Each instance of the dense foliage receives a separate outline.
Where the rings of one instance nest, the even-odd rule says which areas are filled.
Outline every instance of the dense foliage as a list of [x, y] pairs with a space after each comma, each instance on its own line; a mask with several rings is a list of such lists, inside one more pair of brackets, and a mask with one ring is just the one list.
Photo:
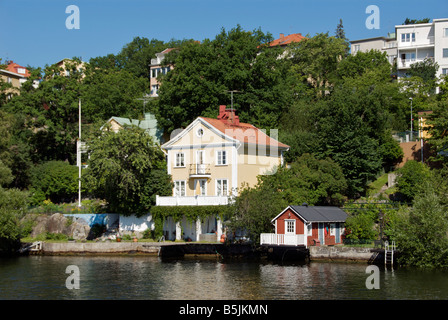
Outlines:
[[[216, 117], [219, 104], [230, 105], [233, 91], [233, 105], [241, 120], [263, 129], [278, 129], [280, 141], [291, 147], [283, 156], [288, 166], [269, 176], [260, 176], [258, 186], [242, 189], [233, 206], [229, 207], [231, 227], [235, 229], [248, 228], [252, 238], [256, 239], [260, 232], [270, 231], [273, 212], [279, 212], [288, 204], [342, 205], [348, 200], [355, 200], [365, 195], [369, 183], [401, 161], [404, 153], [391, 134], [410, 130], [411, 103], [413, 108], [413, 126], [417, 129], [416, 112], [431, 110], [427, 123], [433, 160], [442, 165], [447, 162], [448, 78], [436, 79], [437, 65], [430, 60], [412, 65], [407, 78], [395, 79], [396, 66], [390, 64], [385, 53], [373, 50], [351, 55], [341, 19], [334, 35], [320, 33], [283, 48], [268, 46], [273, 36], [259, 29], [247, 31], [238, 26], [229, 30], [222, 29], [214, 39], [169, 41], [136, 37], [118, 53], [94, 58], [80, 68], [81, 62], [77, 57], [67, 61], [65, 70], [55, 65], [32, 69], [32, 77], [10, 96], [4, 92], [11, 89], [9, 84], [0, 80], [0, 174], [3, 192], [12, 192], [11, 196], [22, 200], [20, 190], [30, 190], [35, 203], [43, 200], [62, 201], [73, 196], [77, 181], [72, 168], [75, 163], [80, 101], [82, 105], [82, 139], [90, 146], [90, 158], [83, 183], [92, 196], [107, 200], [111, 210], [125, 214], [142, 214], [148, 212], [155, 202], [155, 195], [171, 195], [172, 189], [163, 154], [148, 136], [136, 128], [128, 128], [117, 133], [97, 131], [112, 116], [139, 118], [143, 115], [142, 95], [149, 93], [149, 66], [155, 54], [167, 48], [177, 48], [168, 53], [163, 63], [175, 66], [169, 73], [159, 76], [160, 85], [159, 98], [148, 102], [145, 109], [154, 113], [162, 129], [168, 135], [175, 129], [185, 127], [199, 116]], [[422, 181], [438, 186], [437, 198], [426, 195], [432, 201], [443, 201], [447, 193], [445, 169], [431, 169], [417, 163], [409, 162], [398, 174], [397, 189], [404, 201], [414, 202], [416, 219], [402, 219], [391, 214], [384, 216], [391, 226], [414, 223], [423, 211], [422, 199], [426, 186]], [[371, 228], [381, 220], [377, 214], [353, 213], [348, 222], [353, 238], [376, 237], [379, 233]], [[428, 206], [428, 211], [439, 217], [444, 209]], [[423, 21], [406, 19], [406, 24], [419, 23]], [[159, 223], [168, 214], [159, 212]], [[202, 215], [199, 211], [190, 213], [192, 217]], [[0, 219], [11, 221], [12, 217], [4, 215]], [[33, 87], [33, 80], [39, 80], [39, 87]], [[392, 226], [385, 231], [392, 237]], [[407, 235], [401, 231], [402, 240]]]
[[135, 126], [126, 127], [116, 132], [107, 129], [89, 142], [89, 150], [90, 156], [86, 173], [82, 178], [93, 195], [107, 201], [109, 210], [126, 215], [134, 214], [138, 216], [148, 213], [151, 207], [155, 202], [156, 195], [171, 195], [172, 189], [171, 177], [166, 172], [166, 164], [163, 152], [153, 141], [151, 136], [147, 134], [145, 130]]

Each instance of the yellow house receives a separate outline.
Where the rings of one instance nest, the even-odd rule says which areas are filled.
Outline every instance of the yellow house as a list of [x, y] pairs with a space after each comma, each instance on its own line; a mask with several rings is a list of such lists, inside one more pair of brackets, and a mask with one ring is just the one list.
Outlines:
[[[257, 183], [257, 176], [275, 173], [277, 167], [283, 164], [283, 153], [290, 148], [273, 137], [277, 130], [271, 130], [271, 137], [264, 131], [250, 124], [240, 122], [233, 109], [228, 109], [222, 105], [219, 109], [219, 115], [217, 119], [199, 117], [183, 130], [166, 143], [161, 146], [167, 157], [167, 171], [172, 177], [174, 187], [172, 196], [168, 197], [156, 196], [156, 206], [197, 205], [224, 205], [228, 203], [229, 196], [237, 195], [240, 187], [244, 185], [253, 186]], [[189, 237], [198, 240], [201, 233], [199, 223], [193, 237]], [[176, 225], [176, 239], [180, 239], [181, 235], [179, 235], [180, 225]], [[210, 223], [215, 226], [214, 230], [220, 230], [220, 223]]]

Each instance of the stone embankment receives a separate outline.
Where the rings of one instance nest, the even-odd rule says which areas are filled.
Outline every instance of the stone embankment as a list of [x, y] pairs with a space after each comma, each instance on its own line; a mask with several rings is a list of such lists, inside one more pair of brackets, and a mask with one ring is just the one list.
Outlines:
[[[164, 257], [182, 257], [188, 255], [217, 255], [229, 257], [244, 257], [254, 256], [254, 252], [252, 247], [248, 245], [225, 245], [217, 243], [204, 243], [148, 242], [81, 242], [43, 242], [40, 254], [52, 255], [89, 254], [145, 254], [156, 255]], [[384, 263], [384, 254], [382, 250], [377, 250], [370, 248], [349, 247], [337, 246], [313, 246], [309, 248], [309, 261], [328, 261], [351, 262], [376, 263], [380, 262]], [[259, 252], [263, 256], [263, 252]]]
[[74, 254], [124, 254], [141, 253], [158, 255], [161, 247], [163, 244], [155, 242], [63, 242], [59, 243], [43, 242], [41, 254], [55, 255]]
[[384, 255], [383, 250], [377, 250], [370, 248], [355, 247], [335, 246], [311, 246], [309, 248], [311, 261], [321, 260], [332, 261], [362, 262], [375, 263], [379, 261], [384, 261]]

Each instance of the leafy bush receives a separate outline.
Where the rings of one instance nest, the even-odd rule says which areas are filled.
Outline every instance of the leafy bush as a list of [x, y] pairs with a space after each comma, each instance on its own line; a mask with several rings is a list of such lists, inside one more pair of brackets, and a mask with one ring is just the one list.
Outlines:
[[78, 168], [75, 166], [63, 161], [48, 161], [33, 168], [31, 174], [31, 181], [33, 194], [32, 199], [32, 204], [37, 204], [42, 202], [47, 199], [51, 200], [51, 202], [56, 203], [74, 200], [78, 193]]
[[377, 233], [374, 229], [375, 220], [373, 219], [371, 215], [363, 213], [358, 214], [349, 216], [346, 221], [346, 227], [347, 233], [346, 238], [349, 239], [356, 239], [354, 240], [361, 239], [372, 240], [377, 237]]
[[398, 170], [397, 174], [396, 183], [399, 192], [402, 196], [404, 201], [411, 202], [417, 194], [422, 192], [425, 181], [429, 181], [432, 175], [430, 170], [427, 166], [420, 162], [412, 160], [406, 162], [404, 166]]

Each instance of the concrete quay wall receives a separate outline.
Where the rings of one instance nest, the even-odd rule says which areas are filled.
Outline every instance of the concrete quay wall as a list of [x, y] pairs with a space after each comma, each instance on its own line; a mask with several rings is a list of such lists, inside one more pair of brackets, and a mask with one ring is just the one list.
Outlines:
[[137, 253], [141, 253], [158, 255], [160, 249], [162, 244], [155, 242], [154, 243], [148, 242], [96, 242], [98, 243], [90, 242], [83, 243], [77, 242], [73, 243], [69, 242], [65, 243], [53, 243], [43, 242], [42, 247], [42, 254], [56, 255], [61, 254], [114, 254]]
[[371, 248], [354, 247], [336, 246], [309, 246], [310, 258], [311, 261], [316, 260], [346, 261], [373, 262], [380, 261], [385, 258], [383, 252], [379, 250], [375, 250]]

